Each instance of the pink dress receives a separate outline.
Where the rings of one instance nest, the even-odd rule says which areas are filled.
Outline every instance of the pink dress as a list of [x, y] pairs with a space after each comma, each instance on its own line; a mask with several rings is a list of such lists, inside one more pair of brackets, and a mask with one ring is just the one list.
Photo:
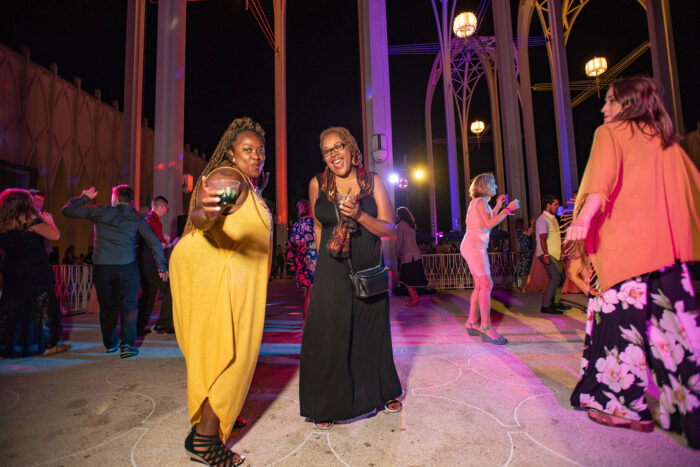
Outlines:
[[479, 276], [490, 275], [490, 266], [487, 251], [491, 229], [486, 227], [482, 222], [476, 211], [478, 202], [483, 202], [489, 216], [492, 211], [485, 198], [476, 198], [471, 201], [467, 211], [466, 222], [466, 233], [463, 239], [460, 247], [460, 251], [467, 263], [472, 276]]

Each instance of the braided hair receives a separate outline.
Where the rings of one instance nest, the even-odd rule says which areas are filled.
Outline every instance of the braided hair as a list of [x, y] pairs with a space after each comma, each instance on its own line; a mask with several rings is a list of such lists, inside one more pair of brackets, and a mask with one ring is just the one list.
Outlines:
[[[243, 117], [234, 119], [222, 136], [217, 146], [208, 163], [198, 178], [192, 193], [190, 202], [189, 211], [195, 208], [200, 190], [201, 190], [202, 176], [207, 176], [212, 172], [220, 167], [224, 166], [235, 167], [235, 164], [229, 153], [229, 149], [232, 149], [234, 143], [241, 132], [252, 131], [256, 133], [260, 136], [264, 144], [265, 138], [265, 132], [259, 123], [255, 122], [249, 117]], [[199, 230], [194, 225], [189, 217], [188, 218], [183, 235]]]

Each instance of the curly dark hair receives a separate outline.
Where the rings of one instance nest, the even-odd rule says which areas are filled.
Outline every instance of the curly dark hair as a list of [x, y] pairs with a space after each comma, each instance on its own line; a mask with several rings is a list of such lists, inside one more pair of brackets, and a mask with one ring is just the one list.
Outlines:
[[32, 216], [38, 216], [31, 194], [27, 190], [15, 188], [7, 188], [0, 195], [0, 233], [4, 233], [16, 229], [21, 228], [31, 220]]
[[[265, 140], [265, 132], [260, 124], [254, 121], [249, 117], [243, 117], [234, 119], [222, 136], [217, 146], [208, 163], [198, 178], [192, 193], [189, 209], [190, 211], [195, 207], [201, 186], [201, 180], [202, 176], [207, 176], [219, 167], [227, 166], [234, 167], [235, 165], [233, 160], [229, 154], [229, 149], [233, 149], [233, 145], [240, 133], [250, 131], [257, 133], [261, 138], [264, 144]], [[197, 230], [188, 216], [184, 234]]]

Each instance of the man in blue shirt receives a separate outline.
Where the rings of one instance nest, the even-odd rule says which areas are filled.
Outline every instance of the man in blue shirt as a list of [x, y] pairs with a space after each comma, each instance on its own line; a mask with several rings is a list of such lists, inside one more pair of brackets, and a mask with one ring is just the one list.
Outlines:
[[[86, 202], [95, 198], [97, 193], [94, 187], [84, 190], [79, 197], [70, 199], [61, 211], [67, 217], [91, 220], [94, 224], [93, 279], [100, 308], [100, 322], [104, 345], [108, 354], [121, 349], [121, 358], [128, 358], [139, 354], [134, 342], [137, 335], [138, 297], [140, 282], [140, 276], [136, 261], [136, 238], [139, 234], [152, 250], [157, 264], [159, 277], [164, 281], [168, 279], [167, 263], [160, 242], [146, 222], [133, 208], [134, 190], [127, 185], [119, 185], [112, 188], [111, 206], [101, 205], [85, 206]], [[118, 317], [121, 323], [121, 342], [117, 337], [116, 327]]]

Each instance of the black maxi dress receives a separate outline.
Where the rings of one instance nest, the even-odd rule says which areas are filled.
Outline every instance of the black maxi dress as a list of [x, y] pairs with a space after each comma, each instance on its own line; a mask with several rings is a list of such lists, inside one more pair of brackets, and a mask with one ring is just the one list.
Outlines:
[[62, 334], [61, 313], [55, 291], [55, 280], [53, 271], [44, 247], [44, 239], [39, 234], [22, 229], [10, 231], [0, 235], [0, 252], [3, 276], [3, 293], [0, 302], [0, 356], [8, 358], [23, 357], [40, 354], [46, 349], [56, 346]]
[[[351, 419], [380, 407], [386, 402], [401, 395], [402, 391], [393, 358], [390, 325], [388, 292], [365, 300], [354, 296], [347, 262], [330, 256], [326, 248], [326, 243], [337, 223], [335, 207], [321, 190], [315, 204], [315, 215], [322, 225], [314, 285], [311, 290], [301, 349], [300, 372], [300, 411], [302, 416], [321, 421]], [[355, 271], [378, 265], [381, 249], [381, 240], [358, 223], [358, 229], [351, 237], [350, 252]], [[378, 208], [371, 194], [360, 200], [361, 209], [376, 217]]]

